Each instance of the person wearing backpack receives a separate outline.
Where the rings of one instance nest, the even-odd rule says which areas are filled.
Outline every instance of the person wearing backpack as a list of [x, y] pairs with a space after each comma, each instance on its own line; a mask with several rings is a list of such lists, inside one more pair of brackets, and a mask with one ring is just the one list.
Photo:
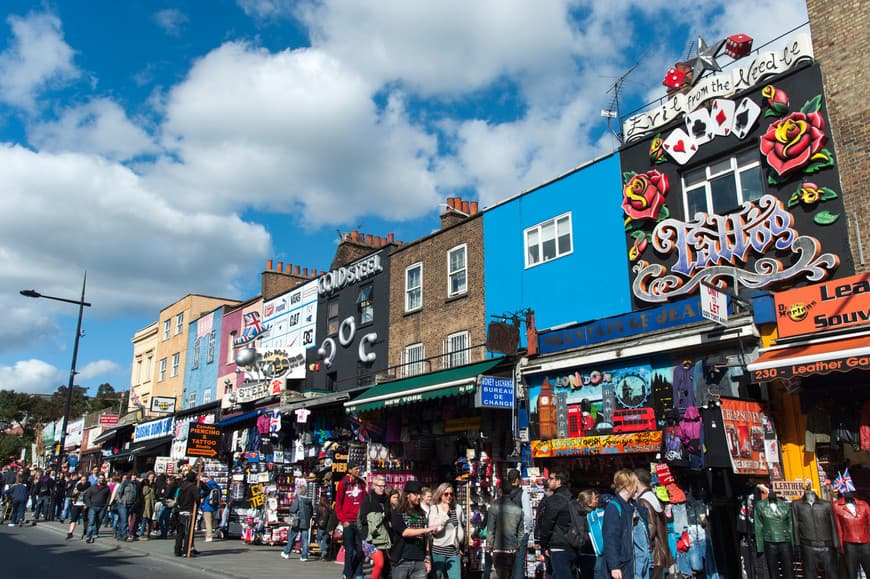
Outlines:
[[663, 579], [664, 571], [674, 563], [668, 542], [668, 535], [663, 505], [651, 488], [651, 475], [649, 471], [643, 468], [639, 468], [634, 470], [638, 480], [638, 494], [637, 505], [645, 509], [647, 516], [647, 525], [650, 549], [652, 556], [652, 579]]
[[588, 540], [585, 516], [582, 512], [579, 505], [572, 497], [568, 485], [569, 481], [566, 473], [554, 472], [549, 476], [549, 486], [553, 491], [541, 520], [540, 540], [542, 550], [548, 554], [553, 571], [552, 575], [553, 579], [573, 579], [573, 569], [579, 558], [580, 551]]
[[638, 484], [636, 474], [628, 469], [621, 469], [614, 474], [612, 487], [615, 495], [605, 508], [603, 528], [604, 555], [607, 570], [611, 579], [634, 579], [634, 525], [637, 521], [638, 516], [632, 500], [636, 492]]
[[301, 546], [300, 561], [304, 562], [308, 561], [310, 545], [309, 534], [313, 512], [313, 505], [311, 500], [308, 496], [308, 491], [307, 486], [302, 486], [298, 488], [297, 493], [289, 509], [290, 514], [295, 517], [295, 521], [290, 530], [287, 543], [281, 554], [281, 558], [289, 559], [297, 537], [300, 537]]
[[604, 509], [601, 505], [600, 494], [596, 489], [587, 489], [580, 492], [578, 496], [578, 502], [585, 513], [587, 527], [589, 535], [589, 542], [581, 549], [579, 566], [581, 579], [608, 579], [609, 574], [605, 572], [605, 567], [603, 553], [603, 527]]
[[202, 504], [202, 510], [205, 527], [205, 542], [213, 542], [214, 523], [215, 513], [219, 511], [221, 499], [221, 489], [212, 476], [205, 485], [205, 490], [206, 494]]

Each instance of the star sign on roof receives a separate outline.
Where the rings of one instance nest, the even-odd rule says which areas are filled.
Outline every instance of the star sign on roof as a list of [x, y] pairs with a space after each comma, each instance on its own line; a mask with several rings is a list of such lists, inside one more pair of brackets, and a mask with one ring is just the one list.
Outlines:
[[724, 39], [716, 42], [711, 46], [707, 45], [703, 38], [698, 36], [698, 53], [696, 58], [692, 60], [693, 72], [691, 82], [694, 85], [700, 78], [703, 73], [708, 70], [718, 72], [722, 70], [715, 58], [725, 43]]

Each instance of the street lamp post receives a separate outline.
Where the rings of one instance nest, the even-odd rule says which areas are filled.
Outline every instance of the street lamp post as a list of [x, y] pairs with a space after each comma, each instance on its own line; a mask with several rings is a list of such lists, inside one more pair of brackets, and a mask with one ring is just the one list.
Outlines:
[[80, 300], [74, 300], [45, 295], [33, 290], [21, 290], [20, 294], [27, 297], [36, 298], [42, 298], [79, 305], [79, 309], [70, 371], [69, 375], [68, 388], [66, 394], [60, 439], [56, 448], [57, 462], [55, 470], [59, 475], [61, 469], [61, 458], [65, 445], [66, 434], [71, 407], [72, 395], [76, 370], [77, 359], [84, 307], [91, 307], [91, 304], [85, 301], [86, 276], [85, 272], [83, 282], [81, 296]]

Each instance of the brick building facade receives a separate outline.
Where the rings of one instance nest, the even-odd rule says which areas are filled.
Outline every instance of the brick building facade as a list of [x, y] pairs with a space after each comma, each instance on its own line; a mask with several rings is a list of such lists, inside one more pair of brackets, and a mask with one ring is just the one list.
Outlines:
[[485, 348], [477, 347], [486, 341], [486, 326], [484, 282], [483, 220], [476, 204], [456, 198], [448, 198], [448, 207], [441, 217], [442, 227], [439, 231], [396, 249], [391, 257], [390, 306], [389, 375], [397, 377], [425, 373], [485, 359]]
[[867, 96], [870, 78], [865, 60], [870, 52], [870, 3], [866, 0], [849, 0], [842, 2], [832, 2], [825, 0], [807, 0], [815, 59], [821, 66], [833, 138], [838, 150], [838, 166], [845, 208], [849, 223], [849, 241], [857, 272], [870, 272], [870, 199], [866, 191], [867, 176], [870, 172], [870, 140], [865, 126], [870, 115], [870, 100]]

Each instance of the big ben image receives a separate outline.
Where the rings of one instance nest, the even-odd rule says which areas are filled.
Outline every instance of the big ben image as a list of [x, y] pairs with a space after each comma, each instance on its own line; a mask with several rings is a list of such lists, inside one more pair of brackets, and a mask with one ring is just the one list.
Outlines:
[[557, 410], [554, 390], [548, 378], [544, 379], [537, 401], [537, 411], [539, 426], [539, 437], [544, 440], [556, 438], [557, 434]]

